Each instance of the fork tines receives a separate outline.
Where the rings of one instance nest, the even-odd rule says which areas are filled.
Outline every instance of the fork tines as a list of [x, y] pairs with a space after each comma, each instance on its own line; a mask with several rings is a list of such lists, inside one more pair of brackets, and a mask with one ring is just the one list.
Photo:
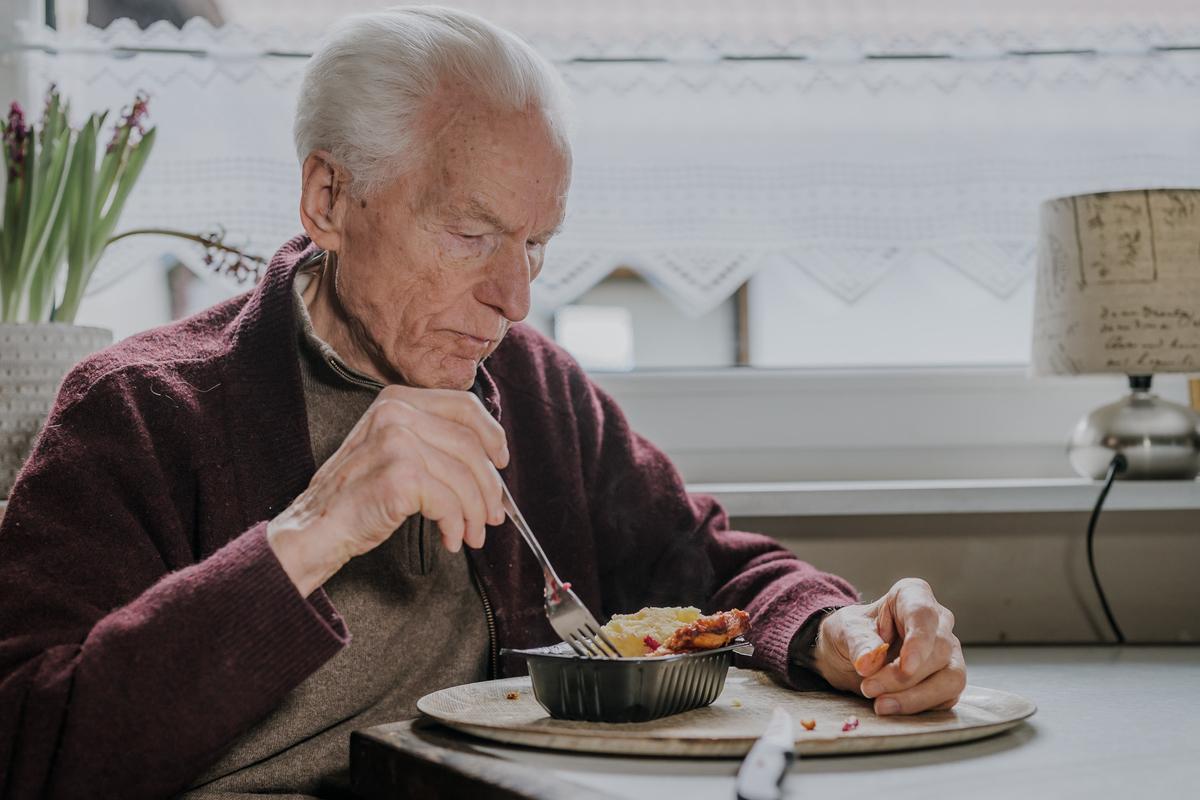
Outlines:
[[595, 623], [591, 622], [574, 631], [569, 632], [562, 638], [580, 655], [591, 658], [621, 658], [620, 653], [607, 636]]

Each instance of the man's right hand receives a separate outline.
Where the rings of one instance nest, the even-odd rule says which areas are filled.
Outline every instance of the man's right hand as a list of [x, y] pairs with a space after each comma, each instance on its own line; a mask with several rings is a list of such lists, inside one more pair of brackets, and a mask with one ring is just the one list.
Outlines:
[[307, 596], [355, 556], [363, 554], [387, 539], [409, 516], [419, 513], [438, 524], [444, 546], [454, 553], [464, 544], [477, 548], [483, 545], [486, 525], [503, 523], [501, 479], [497, 470], [506, 466], [509, 458], [504, 431], [472, 393], [461, 391], [389, 386], [383, 389], [338, 449], [317, 471], [305, 492], [267, 525], [268, 540], [281, 564], [303, 596]]

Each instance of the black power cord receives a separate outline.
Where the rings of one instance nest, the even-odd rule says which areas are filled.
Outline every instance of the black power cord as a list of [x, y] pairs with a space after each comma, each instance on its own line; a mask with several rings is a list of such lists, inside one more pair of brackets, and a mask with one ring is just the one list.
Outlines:
[[1128, 465], [1127, 461], [1123, 455], [1118, 452], [1110, 463], [1104, 485], [1096, 501], [1088, 526], [1086, 541], [1087, 558], [1090, 574], [1105, 615], [1118, 644], [1123, 644], [1125, 640], [1124, 634], [1118, 625], [1102, 588], [1095, 565], [1094, 556], [1094, 535], [1097, 520], [1103, 504], [1117, 474], [1124, 472]]

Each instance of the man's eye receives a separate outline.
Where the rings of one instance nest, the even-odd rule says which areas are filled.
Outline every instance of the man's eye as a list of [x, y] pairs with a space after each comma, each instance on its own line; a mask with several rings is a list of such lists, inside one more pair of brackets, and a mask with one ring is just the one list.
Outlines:
[[476, 241], [482, 238], [482, 234], [475, 234], [457, 233], [456, 235], [460, 238], [465, 240], [472, 241]]

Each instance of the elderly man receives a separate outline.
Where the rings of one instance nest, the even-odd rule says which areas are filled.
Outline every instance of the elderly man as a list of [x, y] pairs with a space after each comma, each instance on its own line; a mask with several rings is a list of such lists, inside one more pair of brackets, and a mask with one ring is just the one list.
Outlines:
[[335, 30], [307, 69], [294, 130], [303, 167], [300, 220], [306, 233], [282, 246], [257, 289], [185, 321], [131, 338], [75, 368], [14, 491], [0, 534], [0, 793], [7, 797], [152, 797], [190, 790], [195, 796], [328, 795], [344, 790], [351, 730], [413, 715], [417, 698], [441, 687], [507, 674], [521, 666], [500, 661], [497, 650], [555, 641], [542, 610], [540, 571], [501, 511], [501, 478], [508, 484], [555, 563], [590, 607], [605, 616], [654, 604], [748, 609], [758, 665], [791, 687], [828, 684], [873, 698], [880, 715], [952, 706], [965, 684], [964, 664], [951, 617], [921, 580], [905, 579], [877, 601], [861, 605], [849, 584], [806, 564], [766, 537], [731, 530], [712, 499], [689, 496], [667, 457], [630, 430], [619, 408], [557, 346], [521, 325], [548, 243], [562, 222], [571, 166], [559, 84], [552, 69], [521, 41], [471, 15], [411, 7], [352, 18]]

